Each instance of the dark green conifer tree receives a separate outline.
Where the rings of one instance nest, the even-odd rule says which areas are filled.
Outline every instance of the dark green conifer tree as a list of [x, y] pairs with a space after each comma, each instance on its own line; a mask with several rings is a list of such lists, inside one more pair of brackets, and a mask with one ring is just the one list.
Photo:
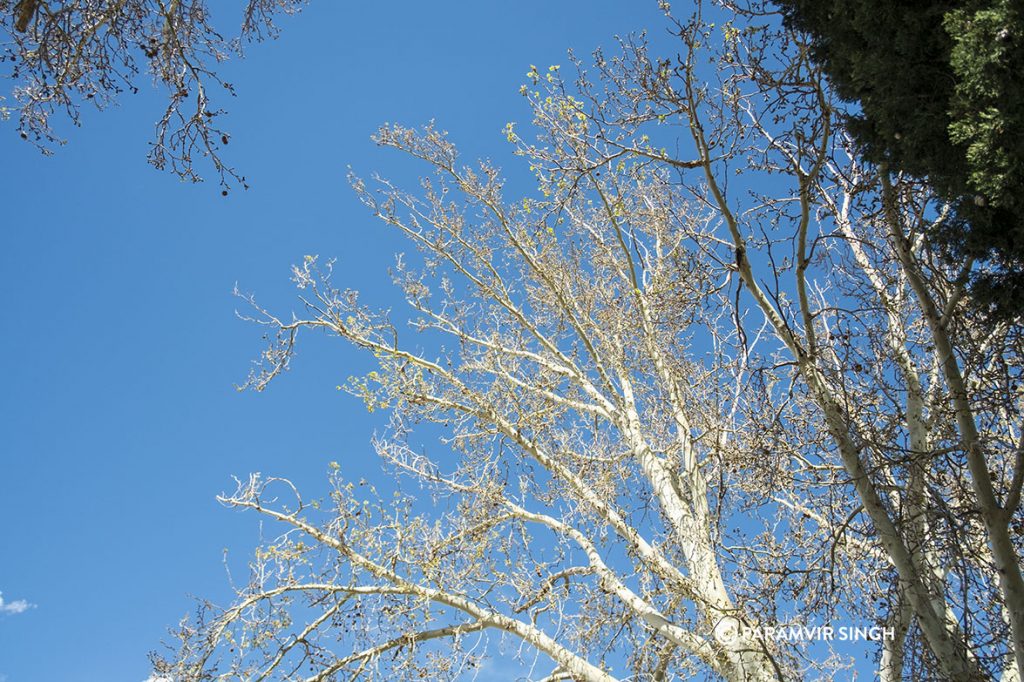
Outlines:
[[858, 105], [847, 124], [869, 160], [927, 179], [954, 209], [934, 238], [950, 259], [974, 259], [977, 264], [971, 274], [971, 290], [981, 309], [1005, 318], [1024, 315], [1024, 19], [1019, 1], [1001, 0], [890, 1], [886, 0], [777, 0], [789, 25], [810, 34], [815, 58], [824, 66], [839, 96]]

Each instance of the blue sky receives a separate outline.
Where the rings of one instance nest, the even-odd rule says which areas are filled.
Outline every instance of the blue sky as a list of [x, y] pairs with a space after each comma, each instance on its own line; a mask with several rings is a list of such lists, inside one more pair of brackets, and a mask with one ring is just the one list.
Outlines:
[[517, 91], [529, 64], [565, 63], [566, 47], [585, 55], [598, 45], [611, 46], [614, 35], [660, 25], [655, 2], [580, 1], [495, 3], [345, 3], [317, 0], [299, 16], [284, 21], [280, 40], [250, 47], [247, 58], [225, 67], [240, 96], [229, 102], [230, 159], [250, 178], [252, 189], [222, 199], [215, 183], [189, 186], [144, 164], [148, 141], [161, 105], [159, 93], [145, 90], [106, 113], [89, 113], [66, 147], [47, 159], [19, 139], [14, 122], [0, 123], [0, 149], [5, 171], [0, 188], [0, 300], [4, 315], [0, 354], [5, 359], [0, 436], [0, 678], [7, 682], [141, 681], [150, 673], [145, 655], [192, 606], [190, 593], [222, 601], [229, 595], [222, 550], [242, 561], [259, 539], [258, 519], [221, 509], [213, 497], [250, 471], [287, 475], [313, 488], [323, 485], [328, 461], [338, 460], [349, 476], [380, 476], [368, 443], [376, 424], [359, 401], [334, 389], [342, 380], [369, 367], [365, 358], [341, 343], [321, 339], [305, 344], [294, 371], [263, 394], [235, 392], [260, 346], [260, 330], [235, 318], [234, 283], [279, 311], [295, 305], [287, 268], [309, 253], [338, 257], [339, 283], [358, 287], [379, 303], [393, 299], [385, 270], [402, 244], [375, 225], [344, 182], [348, 164], [364, 174], [398, 168], [401, 159], [375, 147], [368, 137], [385, 120], [415, 125], [435, 119], [471, 157], [511, 158], [501, 130], [508, 120], [528, 121], [530, 115]]

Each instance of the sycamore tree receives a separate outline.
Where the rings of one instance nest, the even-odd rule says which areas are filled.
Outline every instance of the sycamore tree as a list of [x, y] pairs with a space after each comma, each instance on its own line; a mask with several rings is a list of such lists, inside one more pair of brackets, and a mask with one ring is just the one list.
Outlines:
[[[1021, 333], [1011, 322], [981, 325], [972, 316], [966, 274], [936, 255], [928, 238], [951, 210], [919, 182], [858, 159], [804, 40], [758, 8], [705, 7], [677, 18], [664, 6], [679, 52], [659, 59], [640, 35], [568, 68], [531, 68], [522, 92], [534, 115], [529, 133], [508, 125], [507, 140], [536, 178], [537, 191], [508, 198], [500, 170], [489, 162], [465, 163], [442, 130], [387, 126], [376, 141], [422, 161], [426, 173], [415, 191], [353, 176], [352, 186], [374, 216], [416, 246], [416, 256], [399, 256], [391, 272], [408, 305], [402, 312], [372, 310], [320, 258], [309, 256], [293, 268], [302, 311], [286, 316], [249, 301], [273, 340], [248, 386], [260, 391], [289, 368], [300, 335], [319, 331], [367, 350], [380, 367], [346, 386], [370, 408], [389, 412], [392, 426], [372, 444], [400, 485], [387, 497], [334, 464], [329, 494], [307, 501], [288, 480], [251, 474], [221, 501], [275, 522], [282, 534], [255, 552], [248, 581], [229, 605], [208, 604], [181, 625], [172, 654], [154, 657], [156, 674], [175, 680], [489, 679], [489, 659], [503, 652], [518, 659], [523, 680], [852, 679], [854, 662], [825, 635], [809, 642], [789, 628], [869, 626], [876, 674], [882, 680], [1019, 680], [1024, 647], [1024, 584], [1021, 579]], [[417, 445], [417, 424], [443, 434], [445, 454], [429, 459]]]

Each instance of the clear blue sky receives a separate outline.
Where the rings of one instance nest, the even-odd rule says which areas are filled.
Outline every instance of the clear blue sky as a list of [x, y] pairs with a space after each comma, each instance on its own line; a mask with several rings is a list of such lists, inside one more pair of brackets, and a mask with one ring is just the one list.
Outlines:
[[[338, 282], [367, 290], [375, 301], [390, 301], [386, 268], [402, 245], [375, 225], [344, 183], [347, 164], [364, 173], [392, 168], [401, 160], [369, 142], [374, 128], [387, 120], [413, 125], [436, 119], [467, 153], [511, 163], [501, 129], [510, 120], [528, 121], [530, 115], [517, 91], [529, 64], [564, 63], [568, 46], [583, 55], [645, 25], [662, 31], [655, 2], [568, 1], [346, 3], [314, 0], [303, 14], [285, 21], [280, 41], [250, 47], [247, 58], [226, 68], [240, 95], [230, 103], [230, 158], [249, 176], [253, 189], [223, 199], [214, 183], [191, 187], [146, 166], [144, 155], [162, 100], [145, 89], [114, 110], [88, 114], [66, 147], [47, 159], [19, 139], [14, 122], [0, 123], [0, 155], [4, 160], [0, 196], [0, 298], [3, 314], [0, 355], [4, 360], [0, 415], [0, 590], [7, 606], [23, 599], [34, 606], [19, 614], [0, 607], [0, 679], [4, 682], [141, 682], [149, 673], [146, 655], [193, 605], [189, 593], [224, 601], [229, 591], [221, 563], [223, 547], [241, 561], [259, 540], [258, 518], [226, 511], [213, 498], [250, 470], [290, 476], [309, 487], [322, 486], [328, 461], [339, 460], [349, 476], [380, 476], [368, 443], [375, 425], [359, 401], [335, 390], [338, 381], [367, 369], [366, 359], [339, 342], [306, 343], [293, 371], [264, 394], [235, 393], [260, 345], [260, 330], [235, 319], [234, 282], [279, 311], [294, 306], [288, 268], [308, 253], [339, 257]], [[221, 19], [239, 2], [216, 2]]]

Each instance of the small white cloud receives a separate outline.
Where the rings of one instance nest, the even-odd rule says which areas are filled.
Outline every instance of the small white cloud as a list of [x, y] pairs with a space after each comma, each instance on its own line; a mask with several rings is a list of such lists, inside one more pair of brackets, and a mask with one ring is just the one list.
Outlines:
[[171, 677], [163, 676], [159, 676], [153, 673], [142, 682], [173, 682], [173, 679]]
[[6, 614], [13, 615], [22, 613], [35, 606], [32, 604], [23, 599], [16, 600], [9, 602], [5, 601], [1, 592], [0, 595], [0, 614]]

